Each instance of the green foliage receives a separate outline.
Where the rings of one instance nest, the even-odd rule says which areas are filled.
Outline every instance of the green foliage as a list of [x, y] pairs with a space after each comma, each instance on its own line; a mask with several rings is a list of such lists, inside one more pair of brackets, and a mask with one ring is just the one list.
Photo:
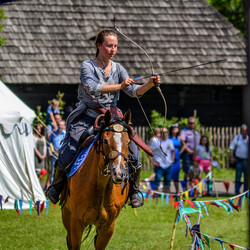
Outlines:
[[[4, 13], [4, 12], [0, 7], [0, 23], [1, 21], [1, 20], [6, 19], [7, 19], [7, 18]], [[6, 40], [4, 38], [0, 36], [0, 47], [1, 47], [5, 44]], [[1, 24], [0, 25], [0, 32], [3, 31], [4, 26]]]
[[[164, 117], [158, 112], [156, 110], [152, 110], [151, 115], [151, 122], [152, 128], [158, 127], [162, 128], [163, 126], [164, 121]], [[171, 119], [167, 119], [165, 123], [165, 127], [169, 129], [173, 123], [178, 123], [181, 129], [187, 126], [188, 118], [182, 118], [172, 117]], [[198, 131], [201, 127], [201, 125], [199, 119], [199, 118], [196, 117], [196, 128]], [[150, 132], [152, 133], [151, 130]]]
[[238, 29], [241, 31], [242, 35], [246, 36], [245, 16], [244, 4], [245, 0], [206, 0], [214, 7], [230, 22]]
[[36, 114], [37, 116], [34, 120], [33, 125], [35, 128], [37, 124], [40, 123], [44, 123], [44, 124], [46, 123], [45, 119], [46, 115], [46, 112], [42, 112], [41, 110], [41, 106], [37, 106]]
[[[220, 166], [226, 165], [224, 164], [227, 163], [230, 158], [230, 149], [228, 148], [224, 149], [211, 145], [212, 149], [212, 156], [213, 160], [217, 161], [219, 163], [219, 167]], [[229, 167], [228, 165], [227, 167]]]
[[[45, 118], [46, 116], [46, 112], [42, 112], [41, 110], [41, 106], [37, 106], [37, 108], [36, 113], [37, 117], [38, 118], [34, 119], [33, 126], [35, 126], [39, 123], [41, 123], [41, 120], [45, 125], [46, 121]], [[59, 102], [59, 108], [61, 116], [63, 117], [64, 113], [63, 108], [65, 104], [64, 100], [63, 102], [64, 93], [61, 93], [59, 90], [56, 96], [56, 98]], [[48, 100], [48, 104], [51, 105], [52, 101], [53, 100]]]

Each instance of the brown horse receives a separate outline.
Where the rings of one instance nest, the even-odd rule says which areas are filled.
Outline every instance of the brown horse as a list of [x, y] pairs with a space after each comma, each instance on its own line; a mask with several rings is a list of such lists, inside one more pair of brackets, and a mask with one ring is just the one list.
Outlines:
[[64, 206], [62, 208], [62, 217], [63, 223], [67, 231], [67, 244], [69, 249], [80, 249], [81, 241], [83, 232], [87, 229], [90, 224], [96, 226], [95, 249], [105, 249], [112, 236], [114, 229], [115, 221], [128, 198], [129, 189], [129, 185], [124, 185], [124, 193], [120, 184], [127, 182], [128, 174], [127, 169], [129, 136], [127, 126], [130, 122], [131, 116], [131, 112], [127, 111], [123, 118], [116, 120], [112, 120], [111, 112], [107, 111], [104, 116], [103, 124], [99, 132], [99, 136], [89, 153], [85, 161], [75, 175], [70, 178], [68, 183], [69, 195]]

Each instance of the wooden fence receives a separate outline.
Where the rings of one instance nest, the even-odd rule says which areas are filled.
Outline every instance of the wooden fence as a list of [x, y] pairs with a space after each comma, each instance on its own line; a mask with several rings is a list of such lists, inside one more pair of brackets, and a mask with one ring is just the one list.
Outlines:
[[[218, 161], [220, 168], [228, 168], [230, 165], [230, 153], [229, 146], [235, 135], [240, 134], [240, 127], [202, 127], [199, 132], [200, 132], [200, 135], [206, 135], [209, 137], [210, 145], [212, 146], [213, 152], [213, 160], [214, 160]], [[150, 136], [148, 127], [144, 126], [136, 126], [135, 129], [139, 136], [148, 144], [150, 139]], [[141, 152], [141, 161], [144, 169], [148, 170], [152, 170], [152, 167], [149, 159], [145, 152]]]

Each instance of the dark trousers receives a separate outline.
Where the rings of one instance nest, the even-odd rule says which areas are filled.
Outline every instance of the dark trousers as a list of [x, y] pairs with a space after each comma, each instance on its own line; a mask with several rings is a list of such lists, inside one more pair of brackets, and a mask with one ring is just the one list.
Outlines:
[[189, 169], [190, 167], [193, 163], [193, 155], [191, 154], [186, 153], [188, 152], [183, 152], [182, 157], [182, 166], [184, 173], [188, 174], [189, 173]]
[[240, 159], [236, 157], [236, 163], [235, 168], [236, 172], [235, 181], [235, 193], [238, 194], [240, 193], [241, 181], [242, 174], [244, 174], [244, 191], [247, 191], [248, 189], [248, 184], [247, 167], [247, 160], [244, 159]]

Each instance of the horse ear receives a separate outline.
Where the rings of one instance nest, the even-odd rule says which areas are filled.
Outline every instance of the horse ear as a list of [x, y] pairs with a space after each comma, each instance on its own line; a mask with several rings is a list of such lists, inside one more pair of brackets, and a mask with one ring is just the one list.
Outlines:
[[123, 117], [123, 122], [124, 120], [127, 124], [131, 124], [131, 115], [132, 117], [131, 111], [129, 108], [126, 113], [125, 113]]
[[110, 110], [107, 110], [104, 116], [104, 121], [107, 126], [110, 122], [112, 118], [112, 114], [111, 114]]

